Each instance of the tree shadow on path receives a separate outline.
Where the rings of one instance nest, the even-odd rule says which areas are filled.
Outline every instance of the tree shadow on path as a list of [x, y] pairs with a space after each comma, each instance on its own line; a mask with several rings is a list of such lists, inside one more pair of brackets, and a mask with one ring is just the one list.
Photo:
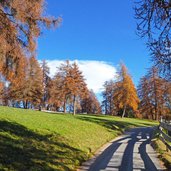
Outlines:
[[[116, 171], [131, 171], [135, 170], [148, 171], [165, 171], [168, 169], [164, 169], [161, 165], [160, 167], [159, 161], [155, 152], [150, 147], [150, 151], [147, 147], [147, 145], [150, 145], [152, 132], [152, 128], [137, 128], [133, 129], [124, 136], [126, 137], [121, 138], [116, 141], [115, 141], [96, 158], [93, 163], [89, 162], [90, 163], [89, 167], [85, 162], [85, 165], [84, 165], [86, 169], [82, 169], [85, 171], [107, 171], [111, 170]], [[135, 149], [135, 145], [136, 143], [136, 147]]]

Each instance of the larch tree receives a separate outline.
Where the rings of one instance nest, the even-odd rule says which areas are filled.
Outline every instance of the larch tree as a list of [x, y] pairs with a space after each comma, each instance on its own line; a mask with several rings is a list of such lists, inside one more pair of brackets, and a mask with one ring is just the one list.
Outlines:
[[42, 74], [43, 76], [42, 70], [37, 60], [33, 57], [31, 57], [30, 59], [29, 78], [30, 76], [29, 80], [31, 89], [32, 96], [31, 94], [31, 102], [34, 104], [40, 104], [41, 102], [41, 101], [43, 94], [43, 90], [42, 81], [43, 83], [42, 78], [43, 78]]
[[28, 60], [25, 58], [20, 58], [22, 59], [18, 60], [14, 63], [13, 63], [7, 67], [10, 67], [5, 71], [7, 71], [6, 76], [7, 80], [9, 81], [9, 85], [7, 89], [8, 89], [8, 96], [6, 97], [9, 101], [10, 100], [18, 102], [23, 100], [23, 93], [25, 86], [26, 73], [28, 65]]
[[0, 62], [0, 74], [4, 75], [4, 80], [8, 81], [10, 86], [8, 90], [5, 91], [6, 101], [9, 99], [14, 99], [19, 101], [22, 97], [20, 92], [24, 89], [24, 83], [23, 75], [27, 73], [22, 72], [20, 71], [24, 69], [25, 65], [23, 61], [28, 59], [35, 55], [36, 49], [37, 39], [40, 35], [41, 31], [43, 27], [49, 28], [52, 26], [59, 25], [61, 18], [54, 19], [56, 18], [46, 16], [44, 10], [45, 4], [44, 0], [1, 0], [0, 3]]
[[104, 109], [105, 114], [113, 115], [115, 114], [115, 110], [113, 109], [115, 109], [114, 102], [113, 93], [114, 95], [114, 88], [115, 84], [113, 80], [109, 80], [111, 81], [106, 81], [104, 84], [104, 92], [103, 90], [102, 95], [104, 100], [102, 101], [102, 105]]
[[101, 107], [100, 103], [97, 98], [94, 92], [92, 91], [94, 90], [90, 90], [89, 89], [88, 94], [82, 101], [81, 99], [81, 105], [82, 113], [93, 114], [100, 114], [101, 112]]
[[77, 64], [76, 63], [70, 64], [69, 60], [64, 63], [62, 64], [61, 65], [58, 69], [57, 73], [54, 78], [53, 83], [53, 87], [51, 90], [51, 99], [53, 99], [60, 105], [62, 100], [64, 112], [65, 114], [66, 112], [66, 107], [68, 102], [72, 103], [72, 105], [69, 105], [73, 107], [73, 113], [75, 116], [76, 110], [76, 104], [81, 102], [79, 101], [86, 96], [87, 92], [87, 86], [85, 82], [84, 78], [81, 71], [79, 69]]
[[24, 56], [28, 56], [32, 55], [35, 51], [36, 47], [36, 40], [39, 36], [41, 31], [42, 26], [45, 26], [49, 28], [52, 25], [57, 25], [61, 22], [61, 18], [53, 19], [55, 18], [45, 16], [44, 10], [44, 6], [45, 6], [44, 0], [1, 0], [0, 3], [0, 25], [1, 29], [0, 34], [0, 55], [1, 61], [7, 62], [8, 58], [13, 60], [13, 62], [17, 61], [18, 60]]
[[43, 86], [43, 92], [42, 103], [43, 107], [46, 107], [46, 104], [48, 104], [48, 101], [50, 97], [50, 91], [49, 93], [50, 89], [51, 79], [49, 75], [50, 73], [50, 68], [48, 66], [47, 62], [44, 60], [43, 60], [41, 65], [43, 77], [43, 84], [42, 82]]
[[70, 77], [71, 66], [70, 62], [67, 60], [65, 63], [61, 64], [61, 65], [58, 69], [57, 75], [61, 82], [60, 81], [60, 85], [57, 86], [60, 88], [58, 94], [59, 92], [61, 96], [62, 93], [63, 101], [63, 105], [64, 113], [66, 113], [66, 108], [67, 102], [71, 97], [71, 90], [70, 85], [71, 75]]
[[136, 89], [134, 85], [130, 75], [128, 73], [126, 66], [123, 64], [121, 64], [121, 68], [119, 73], [118, 74], [118, 79], [115, 84], [116, 84], [116, 87], [114, 93], [114, 103], [119, 106], [119, 108], [123, 110], [122, 117], [124, 117], [127, 109], [130, 108], [131, 108], [135, 111], [137, 110], [138, 106], [139, 100]]
[[22, 92], [23, 100], [23, 104], [24, 108], [28, 108], [29, 106], [29, 104], [35, 106], [40, 105], [42, 99], [43, 93], [43, 84], [42, 86], [43, 79], [43, 75], [42, 70], [38, 62], [35, 57], [31, 57], [30, 59], [29, 57], [26, 73], [26, 77], [24, 82], [24, 88]]
[[151, 53], [153, 61], [158, 68], [164, 75], [166, 79], [171, 80], [171, 1], [169, 0], [137, 0], [136, 3], [135, 10], [135, 14], [137, 21], [137, 28], [138, 34], [142, 37], [146, 38], [147, 42], [147, 45]]
[[164, 83], [162, 79], [160, 78], [158, 73], [158, 69], [154, 67], [152, 67], [148, 74], [148, 76], [150, 79], [150, 87], [149, 87], [152, 91], [151, 90], [150, 97], [152, 101], [153, 99], [152, 103], [154, 107], [155, 119], [158, 120], [159, 120], [159, 116], [162, 114], [163, 102], [164, 104], [163, 93], [164, 87], [163, 83]]
[[78, 98], [84, 98], [86, 96], [87, 90], [87, 86], [85, 82], [85, 80], [82, 73], [79, 69], [78, 65], [75, 63], [74, 62], [71, 66], [71, 69], [70, 69], [66, 78], [67, 82], [66, 85], [67, 83], [70, 87], [71, 94], [73, 101], [73, 113], [75, 116], [76, 110], [76, 104], [77, 100], [81, 100]]
[[64, 77], [63, 73], [59, 72], [57, 72], [53, 79], [50, 81], [49, 88], [50, 97], [48, 103], [49, 101], [49, 106], [50, 106], [57, 111], [58, 111], [58, 110], [62, 105], [64, 109], [64, 112], [66, 112], [65, 109], [66, 108], [64, 104], [65, 102], [66, 104], [65, 99], [65, 93], [63, 89], [64, 87], [63, 88]]
[[[9, 82], [9, 87], [6, 89], [4, 94], [6, 99], [6, 105], [9, 100], [16, 101], [20, 101], [29, 97], [28, 93], [31, 88], [26, 84], [30, 84], [29, 79], [28, 72], [30, 65], [27, 58], [31, 58], [33, 60], [32, 56], [35, 56], [36, 49], [37, 39], [40, 35], [41, 31], [43, 27], [50, 28], [51, 26], [58, 25], [61, 21], [60, 17], [56, 19], [55, 18], [46, 16], [44, 10], [45, 4], [44, 0], [1, 0], [0, 3], [0, 47], [0, 74], [3, 74], [4, 80]], [[36, 98], [32, 98], [33, 101], [36, 101]], [[36, 81], [33, 82], [37, 84]], [[32, 94], [35, 95], [35, 93]]]
[[6, 99], [14, 103], [12, 104], [23, 102], [23, 104], [24, 108], [28, 108], [30, 104], [32, 106], [40, 104], [41, 98], [42, 100], [43, 86], [42, 84], [43, 80], [43, 75], [42, 70], [38, 62], [35, 58], [36, 57], [32, 57], [27, 59], [26, 58], [22, 58], [11, 65], [9, 69], [7, 70], [8, 72], [7, 76], [8, 74], [9, 85], [7, 89], [8, 91], [6, 95]]
[[150, 87], [148, 86], [150, 86], [149, 81], [147, 77], [148, 76], [145, 76], [141, 78], [140, 81], [139, 85], [138, 86], [138, 95], [140, 99], [139, 109], [141, 114], [142, 116], [143, 114], [143, 118], [154, 119], [153, 110], [153, 105], [151, 103], [151, 98], [149, 96], [149, 91]]

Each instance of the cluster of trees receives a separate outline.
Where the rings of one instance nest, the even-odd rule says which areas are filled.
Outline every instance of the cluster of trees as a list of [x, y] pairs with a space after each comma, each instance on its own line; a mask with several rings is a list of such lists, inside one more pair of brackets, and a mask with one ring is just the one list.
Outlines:
[[151, 68], [147, 75], [141, 78], [140, 84], [138, 88], [139, 96], [141, 101], [140, 104], [140, 111], [144, 117], [148, 118], [157, 119], [162, 115], [170, 115], [171, 113], [171, 71], [171, 0], [137, 0], [135, 7], [135, 16], [137, 20], [137, 32], [141, 38], [145, 38], [147, 46], [151, 54], [152, 60], [155, 66]]
[[167, 117], [167, 118], [171, 116], [171, 83], [166, 79], [161, 77], [158, 68], [152, 67], [145, 76], [141, 78], [137, 90], [136, 89], [126, 68], [122, 63], [120, 71], [118, 74], [118, 78], [115, 80], [106, 81], [104, 85], [103, 98], [102, 107], [105, 114], [111, 115], [115, 115], [124, 117], [124, 115], [136, 117], [141, 117], [155, 120], [159, 120], [161, 116]]
[[171, 82], [161, 77], [160, 77], [158, 69], [156, 67], [152, 67], [149, 71], [145, 76], [141, 78], [140, 83], [138, 87], [138, 92], [140, 99], [140, 104], [139, 106], [140, 112], [143, 116], [145, 118], [153, 119], [157, 120], [160, 119], [161, 116], [169, 117], [169, 114], [171, 117]]
[[[139, 104], [137, 98], [138, 97], [134, 97], [135, 101], [134, 103], [135, 107], [132, 106], [128, 103], [130, 102], [126, 90], [124, 96], [127, 100], [125, 109], [127, 109], [127, 114], [132, 113], [132, 108], [135, 115], [147, 118], [154, 119], [158, 120], [160, 116], [171, 116], [171, 53], [171, 26], [170, 22], [171, 16], [171, 0], [137, 0], [135, 3], [135, 16], [137, 20], [137, 33], [141, 38], [145, 38], [147, 46], [151, 54], [152, 60], [154, 62], [154, 66], [149, 71], [142, 79], [141, 77], [140, 83], [138, 87]], [[121, 91], [127, 89], [127, 91], [129, 86], [124, 88], [123, 83], [118, 87], [118, 80], [116, 81], [107, 81], [104, 86], [103, 99], [104, 97], [103, 106], [104, 111], [106, 114], [117, 115], [124, 115], [125, 111], [121, 101], [123, 100]], [[122, 77], [121, 74], [119, 74], [119, 77]], [[133, 92], [132, 95], [137, 93]], [[121, 86], [123, 88], [117, 88]]]
[[66, 112], [66, 108], [68, 107], [68, 111], [73, 111], [74, 115], [76, 111], [82, 113], [93, 113], [95, 114], [100, 112], [100, 104], [92, 90], [88, 90], [85, 80], [82, 73], [79, 69], [77, 64], [76, 63], [70, 64], [67, 60], [66, 63], [61, 65], [58, 69], [58, 71], [52, 80], [51, 85], [50, 94], [49, 92], [50, 96], [49, 100], [58, 110], [62, 104], [64, 112]]
[[58, 68], [57, 67], [57, 72], [53, 79], [49, 77], [49, 68], [46, 62], [47, 61], [43, 61], [41, 65], [38, 62], [34, 57], [32, 57], [21, 61], [23, 62], [19, 65], [11, 65], [11, 70], [15, 70], [14, 67], [18, 67], [17, 73], [8, 75], [8, 82], [9, 80], [8, 86], [3, 85], [3, 79], [0, 85], [2, 85], [1, 92], [1, 102], [3, 105], [22, 106], [27, 109], [28, 108], [39, 108], [39, 111], [43, 107], [44, 109], [67, 112], [67, 111], [75, 113], [77, 112], [92, 113], [100, 113], [100, 105], [95, 95], [92, 90], [88, 90], [85, 80], [83, 76], [76, 63], [70, 64], [69, 60]]

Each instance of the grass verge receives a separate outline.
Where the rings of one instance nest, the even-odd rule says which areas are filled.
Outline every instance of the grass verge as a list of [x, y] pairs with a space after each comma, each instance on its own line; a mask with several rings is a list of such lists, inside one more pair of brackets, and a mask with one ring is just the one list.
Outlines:
[[157, 123], [151, 121], [136, 119], [114, 117], [108, 116], [78, 115], [74, 116], [65, 114], [53, 114], [29, 110], [11, 108], [7, 107], [0, 107], [0, 170], [6, 171], [7, 170], [21, 171], [25, 170], [32, 171], [44, 170], [48, 171], [64, 171], [75, 170], [81, 163], [89, 158], [96, 150], [107, 142], [120, 134], [125, 130], [133, 127], [152, 126], [156, 125]]
[[154, 137], [152, 141], [152, 145], [155, 150], [159, 153], [159, 157], [164, 163], [165, 167], [169, 170], [171, 170], [171, 151], [167, 150], [166, 146], [159, 138], [159, 132], [157, 128], [154, 134]]

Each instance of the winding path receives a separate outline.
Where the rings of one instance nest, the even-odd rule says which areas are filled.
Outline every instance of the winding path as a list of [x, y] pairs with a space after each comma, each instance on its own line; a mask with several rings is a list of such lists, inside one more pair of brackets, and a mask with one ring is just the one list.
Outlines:
[[145, 128], [137, 128], [133, 129], [109, 144], [109, 145], [99, 152], [99, 154], [95, 157], [84, 163], [82, 167], [78, 170], [83, 171], [162, 171], [166, 170], [159, 160], [156, 153], [150, 144], [153, 130], [153, 128], [149, 127]]

